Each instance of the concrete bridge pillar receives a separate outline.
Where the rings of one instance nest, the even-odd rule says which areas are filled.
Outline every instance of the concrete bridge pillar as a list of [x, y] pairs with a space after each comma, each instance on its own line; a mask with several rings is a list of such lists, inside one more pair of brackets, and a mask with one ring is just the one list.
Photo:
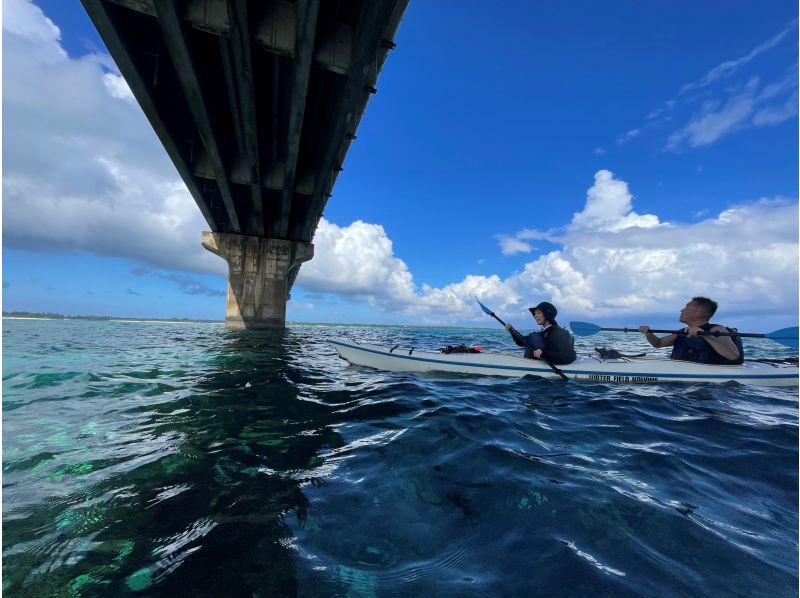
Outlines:
[[269, 329], [285, 327], [286, 302], [289, 298], [290, 282], [300, 265], [313, 257], [313, 245], [309, 243], [270, 238], [204, 231], [202, 237], [202, 246], [225, 259], [229, 267], [226, 313], [226, 328]]

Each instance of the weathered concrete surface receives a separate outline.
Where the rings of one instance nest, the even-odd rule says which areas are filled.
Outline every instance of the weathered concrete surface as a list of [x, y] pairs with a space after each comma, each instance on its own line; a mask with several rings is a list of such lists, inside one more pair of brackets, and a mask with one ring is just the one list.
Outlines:
[[285, 324], [286, 303], [289, 298], [290, 278], [303, 262], [313, 258], [313, 247], [311, 243], [272, 238], [204, 231], [202, 237], [202, 246], [225, 259], [229, 266], [226, 314], [226, 328], [246, 329], [262, 329], [283, 328]]

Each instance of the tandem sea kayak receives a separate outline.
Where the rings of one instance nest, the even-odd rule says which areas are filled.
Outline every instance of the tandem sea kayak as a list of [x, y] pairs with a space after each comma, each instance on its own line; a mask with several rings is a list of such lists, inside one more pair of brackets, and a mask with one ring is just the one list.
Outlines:
[[[798, 386], [798, 365], [794, 363], [771, 363], [756, 361], [746, 361], [740, 365], [707, 365], [652, 356], [606, 359], [590, 356], [579, 356], [573, 364], [557, 366], [570, 380], [596, 382], [632, 384], [671, 382], [705, 382], [720, 383], [733, 381], [748, 385], [791, 387]], [[558, 375], [544, 362], [506, 353], [486, 351], [475, 353], [445, 353], [416, 350], [412, 348], [386, 347], [343, 339], [331, 339], [331, 343], [342, 358], [353, 364], [388, 371], [421, 372], [446, 372], [514, 377], [529, 375], [558, 379]]]

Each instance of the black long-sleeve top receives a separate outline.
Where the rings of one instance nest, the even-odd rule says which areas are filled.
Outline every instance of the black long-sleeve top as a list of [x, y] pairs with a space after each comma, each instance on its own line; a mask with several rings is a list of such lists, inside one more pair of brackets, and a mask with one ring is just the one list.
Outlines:
[[[574, 339], [567, 331], [556, 324], [552, 324], [538, 334], [544, 342], [545, 347], [542, 351], [542, 358], [553, 364], [569, 364], [575, 361], [576, 355], [574, 348]], [[530, 347], [529, 342], [523, 342], [513, 334], [512, 337], [517, 345], [526, 348]]]

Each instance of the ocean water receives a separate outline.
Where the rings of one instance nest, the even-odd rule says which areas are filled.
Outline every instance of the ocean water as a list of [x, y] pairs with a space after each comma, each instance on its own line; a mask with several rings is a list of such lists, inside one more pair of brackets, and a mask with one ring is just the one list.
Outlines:
[[[517, 351], [503, 330], [333, 326], [297, 326], [271, 333], [225, 331], [222, 325], [65, 321], [3, 321], [3, 474], [2, 583], [4, 596], [190, 595], [195, 596], [798, 596], [798, 390], [710, 384], [613, 385], [454, 375], [387, 373], [347, 365], [324, 340], [336, 336], [431, 349], [461, 342]], [[639, 335], [601, 335], [577, 340], [580, 353], [602, 345], [633, 352], [646, 349]], [[745, 346], [755, 356], [785, 356], [792, 351], [766, 341]]]

